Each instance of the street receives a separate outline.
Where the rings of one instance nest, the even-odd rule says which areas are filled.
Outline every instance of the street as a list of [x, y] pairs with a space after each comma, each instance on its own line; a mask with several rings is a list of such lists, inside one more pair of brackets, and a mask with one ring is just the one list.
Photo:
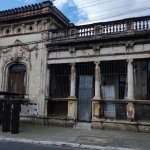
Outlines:
[[23, 150], [82, 150], [80, 149], [75, 148], [63, 147], [52, 146], [44, 145], [34, 144], [30, 144], [15, 142], [10, 142], [0, 141], [0, 150], [20, 150], [18, 149]]

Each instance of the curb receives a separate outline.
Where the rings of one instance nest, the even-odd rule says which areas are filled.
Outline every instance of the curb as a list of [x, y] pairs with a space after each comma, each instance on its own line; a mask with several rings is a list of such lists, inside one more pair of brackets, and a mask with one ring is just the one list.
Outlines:
[[65, 147], [80, 148], [85, 149], [100, 150], [136, 150], [134, 149], [125, 148], [111, 147], [106, 147], [100, 146], [88, 145], [76, 143], [59, 142], [53, 141], [37, 141], [25, 139], [8, 138], [1, 138], [0, 136], [0, 141], [15, 142], [27, 143], [32, 144], [38, 144], [45, 145], [60, 146]]

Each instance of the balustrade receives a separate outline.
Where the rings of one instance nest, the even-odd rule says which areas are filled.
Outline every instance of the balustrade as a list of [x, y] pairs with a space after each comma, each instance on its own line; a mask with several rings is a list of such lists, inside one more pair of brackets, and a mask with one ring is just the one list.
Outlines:
[[138, 31], [142, 30], [145, 30], [150, 29], [150, 19], [146, 19], [148, 18], [134, 21], [134, 30], [140, 30]]
[[[115, 21], [98, 23], [89, 25], [84, 25], [71, 27], [67, 29], [58, 30], [58, 29], [50, 31], [52, 32], [52, 39], [62, 39], [79, 38], [84, 38], [92, 36], [95, 36], [107, 34], [114, 34], [119, 33], [117, 34], [124, 32], [124, 33], [132, 31], [138, 31], [149, 30], [150, 28], [150, 17], [146, 16], [146, 17], [133, 18], [129, 18], [129, 19]], [[73, 30], [73, 34], [72, 36], [72, 32]]]

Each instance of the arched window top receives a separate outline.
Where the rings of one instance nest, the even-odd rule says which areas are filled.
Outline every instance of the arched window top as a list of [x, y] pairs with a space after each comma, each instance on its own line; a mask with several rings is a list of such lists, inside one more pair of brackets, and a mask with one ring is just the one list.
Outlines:
[[22, 64], [15, 64], [11, 66], [10, 66], [9, 70], [12, 71], [26, 71], [26, 66]]

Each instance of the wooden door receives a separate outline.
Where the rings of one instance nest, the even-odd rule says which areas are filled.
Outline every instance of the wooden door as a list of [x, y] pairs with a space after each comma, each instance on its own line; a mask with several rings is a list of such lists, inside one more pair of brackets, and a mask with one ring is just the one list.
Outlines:
[[12, 65], [14, 66], [10, 67], [9, 71], [8, 86], [8, 92], [13, 92], [21, 94], [25, 94], [26, 92], [26, 71], [24, 65], [22, 66], [23, 65], [16, 66]]

